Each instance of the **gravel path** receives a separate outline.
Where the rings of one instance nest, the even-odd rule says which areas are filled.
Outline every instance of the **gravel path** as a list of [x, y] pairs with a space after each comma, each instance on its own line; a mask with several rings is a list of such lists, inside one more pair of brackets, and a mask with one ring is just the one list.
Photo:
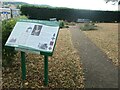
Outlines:
[[82, 62], [85, 75], [85, 88], [118, 88], [118, 68], [113, 65], [108, 59], [109, 59], [106, 55], [106, 54], [101, 51], [89, 38], [87, 38], [83, 32], [79, 30], [79, 25], [75, 25], [77, 26], [71, 26], [69, 29], [72, 35], [72, 40], [75, 48], [77, 49], [81, 59], [81, 63]]

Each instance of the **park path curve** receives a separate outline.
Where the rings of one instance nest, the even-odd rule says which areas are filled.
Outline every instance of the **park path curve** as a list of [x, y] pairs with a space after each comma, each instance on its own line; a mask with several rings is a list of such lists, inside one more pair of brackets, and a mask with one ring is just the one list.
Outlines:
[[85, 75], [85, 88], [118, 88], [118, 68], [111, 63], [109, 59], [104, 52], [100, 51], [102, 50], [100, 49], [88, 38], [87, 38], [85, 34], [81, 31], [80, 30], [79, 24], [75, 25], [77, 26], [70, 26], [69, 30], [70, 30], [72, 37], [72, 41], [74, 46], [77, 50], [80, 56], [82, 64], [83, 64], [83, 72], [85, 73], [84, 77]]

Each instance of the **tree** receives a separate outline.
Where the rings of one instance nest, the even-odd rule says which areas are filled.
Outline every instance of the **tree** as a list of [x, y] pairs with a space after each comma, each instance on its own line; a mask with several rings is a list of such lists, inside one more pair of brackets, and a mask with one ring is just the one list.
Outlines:
[[118, 3], [119, 6], [120, 4], [120, 0], [105, 0], [106, 3], [110, 2], [114, 2], [115, 3], [113, 4]]

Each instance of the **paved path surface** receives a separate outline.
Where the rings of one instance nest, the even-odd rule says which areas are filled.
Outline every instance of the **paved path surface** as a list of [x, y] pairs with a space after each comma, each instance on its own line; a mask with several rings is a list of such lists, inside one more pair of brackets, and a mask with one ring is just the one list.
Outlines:
[[118, 68], [113, 65], [108, 59], [105, 53], [100, 50], [92, 41], [91, 43], [91, 40], [85, 36], [85, 35], [81, 30], [80, 32], [79, 25], [75, 26], [71, 26], [69, 29], [72, 35], [72, 39], [74, 46], [78, 51], [78, 52], [80, 55], [81, 61], [83, 65], [83, 69], [85, 74], [85, 88], [117, 88], [118, 86]]

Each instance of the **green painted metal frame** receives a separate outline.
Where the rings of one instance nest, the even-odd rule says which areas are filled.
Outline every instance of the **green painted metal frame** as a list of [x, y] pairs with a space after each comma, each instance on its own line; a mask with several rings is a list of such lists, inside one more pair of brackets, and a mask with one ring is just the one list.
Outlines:
[[47, 86], [48, 86], [48, 56], [45, 55], [44, 58], [44, 85]]
[[21, 50], [21, 64], [22, 76], [22, 80], [25, 80], [26, 78], [26, 65], [25, 56], [25, 52], [22, 52]]
[[[44, 55], [44, 85], [47, 86], [48, 86], [48, 56], [52, 56], [55, 48], [58, 36], [59, 32], [59, 29], [56, 37], [56, 39], [53, 49], [53, 51], [51, 52], [39, 51], [41, 55]], [[26, 60], [25, 56], [25, 52], [21, 51], [21, 64], [22, 76], [22, 80], [25, 80], [26, 78], [26, 63], [25, 58]], [[31, 48], [30, 50], [32, 50]], [[11, 45], [11, 47], [12, 47], [12, 46]], [[24, 48], [23, 47], [23, 49], [24, 49]], [[37, 50], [36, 49], [36, 51], [37, 51]]]

